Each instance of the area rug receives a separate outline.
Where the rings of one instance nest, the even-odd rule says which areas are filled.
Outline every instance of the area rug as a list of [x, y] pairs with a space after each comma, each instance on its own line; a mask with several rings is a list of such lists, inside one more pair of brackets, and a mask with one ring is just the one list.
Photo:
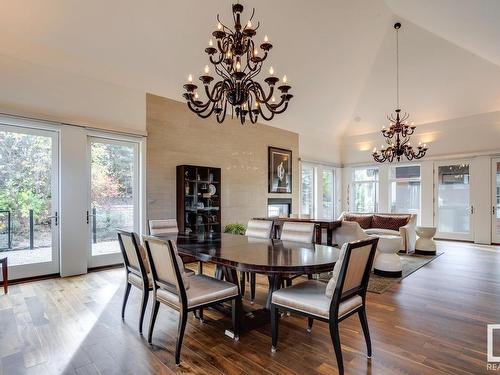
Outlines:
[[[368, 285], [368, 291], [374, 293], [381, 294], [390, 288], [393, 284], [401, 282], [405, 278], [443, 254], [445, 252], [441, 252], [433, 256], [431, 256], [412, 254], [408, 255], [404, 254], [400, 254], [402, 266], [402, 278], [391, 278], [379, 276], [372, 273]], [[329, 274], [321, 274], [320, 280], [328, 282], [329, 278]]]

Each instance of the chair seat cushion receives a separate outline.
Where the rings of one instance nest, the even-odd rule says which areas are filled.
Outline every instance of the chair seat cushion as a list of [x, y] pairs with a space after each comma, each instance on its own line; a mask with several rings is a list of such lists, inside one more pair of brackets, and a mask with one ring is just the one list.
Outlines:
[[[133, 272], [129, 272], [128, 275], [128, 282], [133, 285], [140, 289], [143, 289], [143, 281], [141, 276], [136, 274]], [[148, 274], [148, 278], [149, 282], [148, 288], [152, 288], [152, 278], [151, 274]]]
[[[308, 314], [324, 318], [329, 320], [329, 312], [331, 301], [326, 295], [326, 284], [320, 281], [314, 280], [309, 280], [302, 283], [286, 288], [275, 291], [272, 296], [272, 303], [285, 308], [289, 308], [295, 310]], [[361, 296], [357, 295], [340, 303], [339, 310], [339, 317], [343, 316], [358, 307], [362, 305], [362, 300]]]
[[379, 228], [372, 228], [364, 230], [366, 231], [364, 232], [369, 235], [389, 235], [400, 236], [399, 230], [395, 230]]
[[[190, 288], [186, 292], [188, 303], [188, 308], [194, 307], [207, 304], [239, 295], [238, 286], [232, 283], [220, 280], [204, 275], [195, 275], [190, 277]], [[180, 307], [179, 298], [177, 295], [164, 289], [158, 289], [157, 291], [156, 298], [161, 302], [179, 307]]]

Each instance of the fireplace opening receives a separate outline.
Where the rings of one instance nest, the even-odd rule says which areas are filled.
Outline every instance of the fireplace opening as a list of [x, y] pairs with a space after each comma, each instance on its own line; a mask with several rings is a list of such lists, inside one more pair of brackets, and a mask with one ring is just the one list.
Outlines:
[[292, 198], [268, 198], [268, 217], [289, 217], [292, 211]]

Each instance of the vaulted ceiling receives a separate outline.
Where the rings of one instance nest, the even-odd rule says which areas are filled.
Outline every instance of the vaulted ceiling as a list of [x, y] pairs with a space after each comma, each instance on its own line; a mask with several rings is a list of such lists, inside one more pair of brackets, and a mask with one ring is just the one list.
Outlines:
[[[500, 110], [500, 22], [500, 0], [277, 0], [242, 0], [248, 12], [252, 6], [256, 8], [255, 20], [261, 21], [260, 38], [267, 34], [274, 45], [270, 61], [278, 75], [287, 74], [295, 95], [288, 111], [269, 124], [299, 132], [312, 147], [316, 141], [336, 143], [341, 136], [373, 132], [385, 122], [385, 116], [395, 108], [395, 36], [392, 24], [398, 20], [404, 24], [400, 34], [401, 106], [411, 114], [415, 123], [433, 122]], [[223, 19], [229, 20], [231, 2], [227, 0], [198, 1], [194, 0], [106, 0], [20, 0], [4, 3], [0, 15], [0, 32], [1, 54], [68, 72], [149, 92], [182, 101], [182, 86], [189, 73], [199, 74], [206, 63], [206, 55], [203, 51], [216, 24], [215, 17], [219, 12]]]

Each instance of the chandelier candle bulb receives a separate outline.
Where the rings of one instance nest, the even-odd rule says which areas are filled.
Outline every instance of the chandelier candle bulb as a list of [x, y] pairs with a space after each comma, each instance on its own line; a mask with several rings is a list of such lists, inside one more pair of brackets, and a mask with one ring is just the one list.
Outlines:
[[219, 31], [222, 30], [222, 24], [220, 22], [217, 24], [217, 28]]
[[286, 75], [284, 75], [282, 81], [283, 83], [287, 83], [287, 79], [288, 80]]
[[210, 39], [208, 45], [210, 46], [208, 47], [213, 47], [213, 41], [214, 40]]
[[271, 75], [274, 75], [274, 70], [272, 66], [271, 66], [269, 70], [269, 74]]
[[193, 82], [193, 78], [192, 74], [189, 74], [188, 77], [188, 82], [191, 83]]
[[204, 69], [205, 74], [208, 74], [210, 70], [208, 65], [206, 65]]

